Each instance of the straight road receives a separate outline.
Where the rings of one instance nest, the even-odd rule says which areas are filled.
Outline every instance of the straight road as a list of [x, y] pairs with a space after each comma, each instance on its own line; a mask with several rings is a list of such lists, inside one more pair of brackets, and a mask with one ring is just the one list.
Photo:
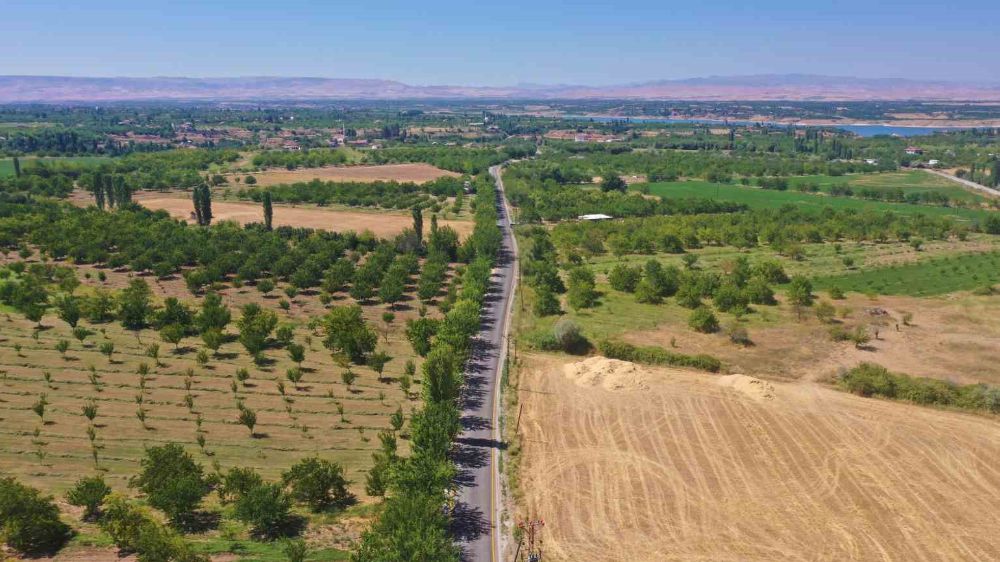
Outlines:
[[963, 178], [959, 178], [950, 174], [936, 170], [928, 169], [924, 169], [926, 172], [945, 178], [969, 188], [975, 190], [997, 197], [1000, 197], [1000, 190], [988, 187], [982, 185]]
[[463, 559], [472, 562], [500, 562], [501, 556], [499, 463], [498, 456], [503, 445], [498, 422], [500, 394], [498, 388], [507, 350], [508, 329], [516, 270], [516, 242], [513, 237], [499, 166], [494, 166], [489, 170], [497, 185], [498, 224], [503, 234], [502, 246], [484, 304], [481, 330], [473, 343], [471, 357], [466, 369], [466, 388], [462, 398], [462, 431], [457, 439], [454, 457], [459, 473], [457, 478], [458, 492], [454, 515], [454, 534], [463, 549]]

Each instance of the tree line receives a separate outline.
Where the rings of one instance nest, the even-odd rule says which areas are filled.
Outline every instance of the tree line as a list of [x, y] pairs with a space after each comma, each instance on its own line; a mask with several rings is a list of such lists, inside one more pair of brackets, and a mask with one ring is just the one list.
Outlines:
[[427, 347], [414, 349], [427, 357], [422, 365], [424, 407], [414, 414], [411, 421], [411, 455], [405, 459], [377, 452], [376, 463], [368, 482], [387, 496], [374, 523], [362, 536], [360, 547], [351, 559], [360, 562], [415, 560], [458, 561], [461, 555], [449, 532], [450, 517], [444, 509], [456, 472], [450, 453], [453, 440], [460, 430], [458, 399], [464, 379], [463, 370], [470, 351], [471, 338], [479, 329], [481, 307], [488, 287], [491, 270], [502, 240], [502, 234], [496, 223], [495, 191], [483, 184], [475, 203], [475, 231], [467, 242], [466, 266], [460, 278], [461, 289], [455, 289], [456, 299], [443, 320], [425, 328]]
[[371, 182], [326, 182], [316, 179], [310, 181], [241, 190], [238, 194], [240, 198], [261, 202], [265, 192], [270, 193], [271, 200], [275, 202], [298, 203], [310, 203], [322, 206], [332, 204], [403, 209], [419, 206], [425, 208], [441, 202], [447, 197], [452, 197], [464, 193], [464, 182], [457, 178], [443, 177], [423, 184], [417, 184], [410, 182], [381, 181]]

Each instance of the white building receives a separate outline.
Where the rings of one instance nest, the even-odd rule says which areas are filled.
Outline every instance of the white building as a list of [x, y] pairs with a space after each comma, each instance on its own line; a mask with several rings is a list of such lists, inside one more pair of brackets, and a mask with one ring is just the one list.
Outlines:
[[578, 216], [578, 220], [594, 221], [607, 220], [611, 219], [614, 217], [604, 214], [586, 214]]

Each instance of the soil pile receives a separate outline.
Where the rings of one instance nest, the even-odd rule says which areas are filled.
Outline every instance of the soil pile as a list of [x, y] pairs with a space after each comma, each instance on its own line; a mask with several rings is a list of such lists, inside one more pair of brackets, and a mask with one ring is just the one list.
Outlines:
[[566, 377], [574, 381], [577, 385], [585, 387], [594, 387], [599, 386], [610, 391], [647, 389], [648, 372], [633, 363], [597, 356], [578, 362], [565, 365], [564, 370]]
[[760, 379], [740, 374], [733, 374], [720, 377], [718, 381], [719, 385], [731, 388], [755, 399], [760, 400], [770, 400], [774, 398], [774, 389], [773, 385]]

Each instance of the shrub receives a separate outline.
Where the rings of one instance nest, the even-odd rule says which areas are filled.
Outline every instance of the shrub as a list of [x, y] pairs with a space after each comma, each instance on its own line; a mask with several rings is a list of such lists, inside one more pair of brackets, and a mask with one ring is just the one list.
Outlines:
[[749, 336], [747, 329], [739, 324], [733, 323], [726, 328], [726, 333], [732, 343], [746, 347], [754, 345]]
[[700, 306], [693, 311], [689, 317], [688, 324], [693, 330], [703, 333], [713, 333], [719, 331], [719, 324], [718, 320], [712, 311], [708, 307]]
[[717, 373], [721, 368], [721, 361], [713, 356], [701, 354], [697, 355], [689, 355], [672, 352], [664, 348], [653, 346], [638, 347], [624, 342], [608, 340], [604, 340], [599, 343], [598, 348], [603, 355], [609, 358], [655, 365], [667, 365], [693, 368]]
[[0, 478], [0, 540], [16, 551], [31, 554], [47, 553], [55, 551], [62, 547], [69, 538], [70, 528], [59, 519], [59, 511], [52, 498], [44, 496], [37, 490], [19, 483], [12, 477]]
[[823, 323], [830, 323], [834, 318], [836, 314], [836, 311], [833, 305], [826, 301], [820, 301], [816, 306], [814, 312], [818, 320]]
[[100, 524], [102, 530], [109, 535], [120, 550], [137, 552], [139, 562], [208, 562], [208, 557], [193, 552], [188, 544], [174, 532], [157, 522], [147, 511], [130, 503], [120, 496], [111, 496], [107, 503], [105, 514]]
[[585, 353], [590, 345], [587, 339], [581, 332], [580, 328], [574, 321], [563, 318], [558, 321], [553, 328], [553, 337], [556, 347], [560, 350], [569, 353]]
[[893, 373], [879, 365], [871, 363], [863, 363], [838, 377], [837, 385], [847, 391], [866, 397], [874, 396], [908, 401], [923, 405], [949, 406], [972, 410], [980, 410], [995, 414], [1000, 413], [1000, 388], [982, 384], [972, 384], [961, 386], [949, 382], [936, 379], [913, 377], [905, 374]]

